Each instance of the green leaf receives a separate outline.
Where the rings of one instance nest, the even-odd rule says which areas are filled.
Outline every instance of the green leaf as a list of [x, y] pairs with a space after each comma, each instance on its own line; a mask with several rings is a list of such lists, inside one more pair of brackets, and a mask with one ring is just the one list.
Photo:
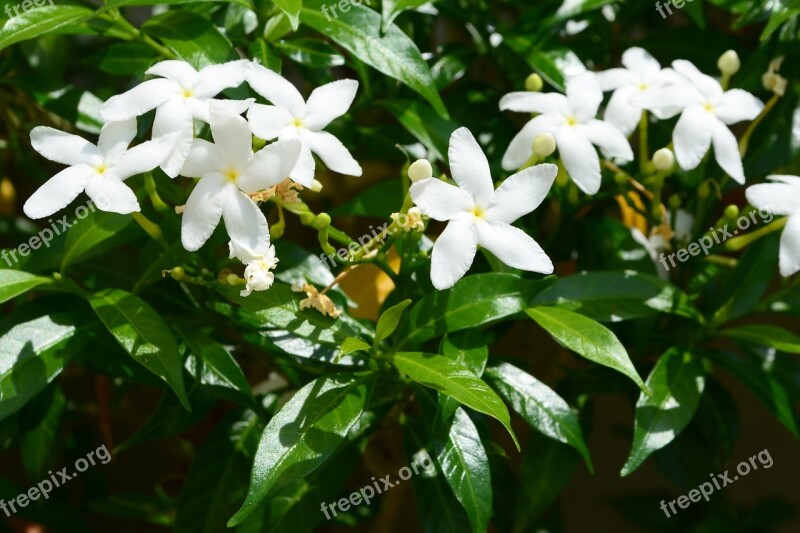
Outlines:
[[419, 7], [431, 0], [383, 0], [382, 5], [382, 27], [384, 32], [392, 24], [396, 17], [404, 11], [414, 9]]
[[363, 413], [370, 393], [373, 375], [369, 374], [334, 374], [321, 377], [303, 387], [289, 401], [270, 421], [262, 434], [254, 464], [247, 498], [240, 510], [230, 519], [228, 526], [232, 527], [240, 523], [272, 494], [291, 483], [308, 475], [324, 463], [339, 447], [352, 427], [356, 425]]
[[339, 349], [340, 356], [347, 355], [359, 351], [368, 351], [372, 349], [372, 346], [365, 342], [360, 339], [353, 337], [347, 337], [343, 342]]
[[657, 277], [633, 271], [613, 271], [609, 272], [584, 272], [558, 280], [539, 294], [533, 303], [537, 305], [554, 306], [570, 310], [600, 321], [614, 322], [651, 315], [658, 312], [674, 314], [702, 322], [704, 318], [680, 289]]
[[571, 446], [581, 454], [590, 472], [593, 473], [592, 461], [576, 414], [566, 402], [554, 391], [531, 375], [508, 363], [486, 369], [486, 375], [492, 385], [522, 418], [537, 431], [550, 438]]
[[403, 195], [401, 180], [383, 180], [366, 188], [348, 201], [336, 206], [328, 212], [331, 216], [360, 216], [382, 218], [388, 219], [392, 213], [399, 211], [402, 205]]
[[567, 310], [554, 307], [537, 307], [526, 309], [526, 313], [565, 347], [594, 362], [618, 371], [630, 378], [647, 394], [647, 390], [631, 361], [624, 347], [614, 333], [599, 323], [582, 315]]
[[503, 424], [519, 449], [519, 444], [510, 423], [510, 416], [507, 408], [500, 398], [486, 383], [476, 376], [464, 365], [440, 355], [417, 352], [399, 352], [390, 356], [392, 364], [415, 382], [438, 391], [477, 411], [493, 417]]
[[303, 4], [303, 0], [273, 0], [275, 5], [283, 12], [286, 14], [290, 22], [293, 31], [297, 31], [300, 21], [299, 14]]
[[684, 350], [672, 348], [661, 357], [647, 379], [647, 385], [653, 393], [649, 397], [641, 393], [636, 405], [635, 425], [632, 449], [620, 475], [625, 476], [633, 472], [654, 452], [666, 446], [676, 438], [691, 420], [699, 404], [705, 384], [705, 369], [701, 359]]
[[93, 62], [97, 62], [97, 68], [103, 72], [116, 75], [127, 76], [137, 75], [144, 72], [158, 57], [151, 47], [145, 45], [140, 43], [114, 43], [100, 51], [98, 55], [92, 57]]
[[444, 435], [434, 436], [434, 447], [437, 461], [452, 491], [467, 512], [474, 533], [486, 532], [492, 509], [492, 495], [491, 476], [488, 457], [481, 441], [477, 428], [463, 408], [458, 408], [449, 426], [444, 428]]
[[104, 252], [120, 240], [120, 232], [132, 222], [132, 216], [101, 211], [97, 211], [95, 205], [89, 202], [89, 214], [82, 220], [78, 218], [71, 222], [72, 226], [67, 234], [60, 268], [63, 272], [69, 265], [94, 257]]
[[52, 283], [52, 279], [35, 275], [22, 271], [6, 269], [0, 269], [0, 304], [1, 304], [38, 286], [44, 284]]
[[174, 337], [166, 324], [157, 312], [148, 304], [137, 296], [120, 289], [106, 289], [89, 296], [89, 302], [106, 327], [130, 356], [164, 381], [172, 388], [185, 408], [191, 411], [183, 380], [183, 366]]
[[345, 64], [345, 58], [327, 43], [321, 40], [303, 38], [276, 42], [276, 47], [288, 57], [294, 61], [312, 68], [331, 68], [341, 66]]
[[738, 327], [734, 329], [728, 329], [720, 332], [721, 335], [773, 348], [779, 351], [796, 354], [800, 354], [800, 338], [786, 330], [776, 326], [763, 324], [751, 324]]
[[136, 6], [165, 5], [192, 4], [207, 2], [229, 2], [238, 4], [251, 9], [255, 9], [253, 2], [250, 0], [109, 0], [98, 8], [98, 12], [103, 12], [111, 9], [115, 9], [123, 7]]
[[177, 55], [197, 69], [213, 64], [223, 63], [229, 60], [236, 59], [237, 55], [231, 43], [209, 19], [199, 14], [184, 10], [176, 10], [167, 12], [149, 19], [141, 28], [142, 32], [158, 38], [175, 51]]
[[402, 339], [400, 346], [416, 346], [428, 340], [447, 333], [487, 325], [516, 315], [531, 305], [537, 295], [555, 279], [547, 279], [536, 281], [525, 280], [517, 274], [503, 273], [487, 273], [466, 276], [447, 291], [434, 291], [415, 304], [409, 312], [398, 337]]
[[[481, 377], [485, 368], [489, 353], [487, 343], [482, 333], [475, 329], [469, 329], [448, 334], [443, 338], [439, 350], [440, 354], [465, 366], [477, 377]], [[441, 421], [446, 421], [454, 414], [460, 403], [447, 395], [439, 394], [439, 409], [436, 415], [439, 419], [434, 421], [434, 428]]]
[[47, 470], [58, 467], [57, 455], [62, 439], [61, 425], [66, 408], [66, 399], [58, 386], [54, 386], [47, 410], [43, 417], [31, 431], [23, 435], [20, 442], [20, 447], [25, 470], [30, 479], [44, 479], [47, 475]]
[[331, 39], [365, 63], [386, 75], [396, 79], [407, 85], [428, 100], [437, 112], [444, 116], [449, 115], [439, 95], [430, 71], [415, 43], [394, 24], [389, 25], [385, 32], [381, 33], [381, 15], [364, 6], [351, 4], [348, 12], [339, 12], [337, 17], [327, 17], [322, 8], [328, 0], [314, 0], [305, 2], [300, 15], [302, 22]]
[[282, 66], [282, 61], [278, 54], [267, 41], [261, 38], [258, 38], [249, 45], [248, 50], [252, 59], [260, 63], [267, 68], [280, 74]]
[[94, 15], [94, 11], [85, 7], [70, 5], [45, 5], [28, 11], [22, 11], [17, 15], [5, 21], [0, 31], [0, 50], [19, 42], [35, 38], [87, 20]]
[[382, 103], [394, 116], [407, 131], [423, 144], [427, 151], [431, 162], [445, 161], [451, 134], [460, 126], [451, 120], [444, 118], [419, 101], [393, 99]]
[[409, 299], [406, 299], [383, 312], [377, 323], [373, 345], [376, 347], [393, 333], [397, 327], [404, 311], [413, 301]]

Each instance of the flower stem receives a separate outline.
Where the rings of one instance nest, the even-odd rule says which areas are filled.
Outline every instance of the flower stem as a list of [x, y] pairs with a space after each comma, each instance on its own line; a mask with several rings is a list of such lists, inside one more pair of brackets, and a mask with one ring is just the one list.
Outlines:
[[767, 103], [762, 111], [755, 120], [751, 122], [741, 139], [740, 138], [739, 147], [740, 155], [744, 157], [748, 149], [750, 139], [754, 131], [760, 123], [775, 105], [779, 99], [779, 95], [775, 94]]
[[649, 123], [647, 110], [642, 112], [639, 127], [639, 134], [640, 168], [644, 174], [648, 161], [649, 163], [649, 146], [648, 133]]
[[784, 227], [788, 221], [788, 217], [784, 217], [775, 221], [774, 221], [766, 226], [748, 234], [730, 239], [724, 243], [723, 248], [727, 251], [738, 251], [759, 239]]
[[148, 235], [159, 243], [164, 249], [168, 249], [169, 245], [164, 238], [159, 226], [151, 221], [140, 212], [134, 212], [132, 215], [134, 219], [139, 225]]

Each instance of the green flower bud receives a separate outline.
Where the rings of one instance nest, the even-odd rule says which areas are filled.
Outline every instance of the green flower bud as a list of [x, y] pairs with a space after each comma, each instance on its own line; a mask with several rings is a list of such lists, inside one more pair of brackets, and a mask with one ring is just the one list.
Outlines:
[[705, 199], [709, 197], [711, 192], [710, 187], [707, 182], [703, 182], [698, 188], [697, 191], [697, 195], [699, 199]]
[[543, 86], [543, 82], [542, 77], [535, 73], [532, 73], [526, 78], [525, 83], [525, 90], [532, 92], [538, 92], [542, 90]]
[[726, 207], [724, 211], [724, 216], [729, 220], [734, 220], [739, 217], [740, 211], [738, 205], [731, 204]]
[[682, 205], [682, 201], [679, 195], [678, 194], [674, 194], [669, 197], [668, 202], [670, 208], [674, 210], [677, 210]]
[[740, 69], [741, 63], [737, 53], [733, 50], [728, 50], [719, 57], [717, 65], [721, 73], [726, 76], [731, 76], [737, 73]]
[[661, 148], [654, 153], [653, 160], [653, 164], [656, 170], [663, 171], [667, 171], [671, 169], [674, 164], [675, 160], [674, 154], [671, 149], [665, 148]]
[[623, 172], [617, 172], [614, 176], [614, 180], [617, 184], [621, 186], [625, 185], [628, 181], [628, 176]]
[[325, 213], [321, 213], [317, 215], [317, 216], [314, 222], [315, 229], [320, 230], [324, 229], [329, 227], [331, 223], [331, 218], [329, 214]]
[[185, 271], [183, 267], [179, 266], [178, 266], [176, 267], [175, 267], [169, 271], [170, 275], [174, 280], [179, 281], [183, 280], [185, 277]]

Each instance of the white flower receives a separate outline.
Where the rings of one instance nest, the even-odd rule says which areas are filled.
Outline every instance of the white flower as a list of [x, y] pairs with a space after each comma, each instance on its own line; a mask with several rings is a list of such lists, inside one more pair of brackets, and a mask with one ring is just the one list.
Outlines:
[[[660, 63], [645, 50], [635, 47], [624, 51], [622, 58], [622, 63], [625, 68], [617, 68], [597, 73], [598, 81], [603, 91], [614, 91], [604, 113], [604, 120], [619, 128], [625, 135], [630, 135], [636, 127], [642, 115], [643, 107], [630, 100], [634, 95], [645, 94], [654, 89], [672, 85], [686, 84], [686, 81], [673, 70], [668, 68], [662, 69]], [[653, 109], [647, 108], [660, 118], [665, 118], [663, 112], [657, 108]], [[676, 108], [673, 115], [681, 110]]]
[[[209, 103], [223, 90], [241, 85], [245, 79], [244, 65], [249, 62], [242, 60], [208, 66], [198, 71], [184, 61], [168, 60], [158, 63], [147, 70], [145, 74], [161, 76], [142, 83], [123, 94], [112, 97], [102, 106], [100, 113], [104, 120], [123, 120], [136, 117], [156, 108], [153, 130], [154, 138], [173, 132], [178, 133], [172, 153], [162, 165], [164, 172], [171, 177], [177, 176], [192, 145], [193, 133], [193, 118], [209, 122]], [[253, 100], [221, 100], [230, 112], [238, 114], [244, 112]]]
[[306, 187], [311, 187], [314, 179], [315, 164], [312, 152], [318, 155], [329, 169], [347, 175], [360, 176], [363, 170], [344, 145], [335, 136], [322, 130], [335, 119], [346, 113], [355, 97], [359, 82], [352, 80], [340, 80], [316, 88], [311, 94], [307, 102], [293, 85], [278, 74], [256, 63], [251, 63], [247, 70], [247, 81], [254, 90], [274, 105], [253, 104], [248, 113], [249, 124], [254, 134], [263, 139], [301, 139], [302, 151], [297, 165], [289, 176], [296, 182]]
[[201, 177], [187, 200], [182, 221], [182, 243], [187, 250], [194, 251], [200, 248], [211, 235], [222, 217], [229, 235], [238, 246], [251, 250], [257, 250], [264, 241], [268, 241], [268, 226], [264, 215], [249, 195], [278, 184], [286, 178], [297, 161], [301, 144], [295, 140], [280, 141], [267, 146], [254, 155], [252, 149], [252, 136], [245, 120], [220, 106], [212, 105], [210, 113], [210, 125], [214, 143], [196, 138], [181, 172], [188, 177]]
[[544, 200], [554, 181], [558, 166], [551, 164], [543, 164], [531, 167], [511, 176], [495, 191], [488, 162], [482, 150], [468, 129], [460, 128], [453, 133], [450, 140], [449, 157], [452, 176], [458, 186], [453, 186], [435, 178], [431, 178], [413, 183], [410, 188], [411, 197], [424, 214], [436, 220], [449, 222], [433, 246], [431, 261], [431, 280], [435, 288], [442, 290], [450, 287], [463, 276], [472, 264], [478, 245], [488, 250], [504, 263], [514, 268], [548, 274], [553, 272], [553, 265], [544, 251], [531, 237], [511, 224], [520, 217], [531, 212]]
[[673, 69], [688, 80], [691, 84], [661, 88], [633, 98], [642, 106], [661, 109], [667, 117], [676, 114], [674, 109], [682, 109], [681, 115], [673, 133], [673, 141], [678, 164], [683, 170], [690, 170], [697, 167], [713, 143], [716, 161], [724, 171], [740, 184], [746, 180], [736, 138], [727, 126], [739, 122], [756, 118], [764, 106], [761, 101], [746, 91], [739, 89], [724, 91], [717, 80], [700, 72], [691, 62], [676, 59], [673, 63]]
[[239, 294], [244, 297], [248, 296], [254, 291], [263, 291], [269, 289], [274, 282], [275, 276], [271, 270], [275, 268], [278, 262], [276, 255], [274, 246], [269, 244], [268, 237], [268, 233], [266, 236], [267, 240], [260, 240], [257, 250], [249, 250], [243, 248], [232, 241], [228, 244], [230, 245], [230, 258], [238, 257], [246, 266], [244, 276], [246, 283], [246, 289]]
[[540, 133], [551, 133], [555, 138], [559, 153], [567, 171], [581, 190], [587, 194], [594, 194], [600, 189], [601, 173], [599, 157], [593, 145], [600, 147], [606, 155], [627, 163], [634, 158], [630, 145], [622, 132], [610, 124], [595, 118], [603, 96], [595, 75], [586, 71], [569, 79], [566, 84], [566, 94], [519, 92], [507, 94], [500, 101], [500, 110], [542, 113], [527, 123], [511, 142], [503, 158], [503, 169], [512, 170], [522, 167], [531, 156], [533, 142]]
[[137, 129], [135, 119], [107, 123], [102, 127], [97, 146], [80, 137], [47, 127], [36, 127], [31, 132], [31, 142], [34, 149], [49, 160], [70, 166], [54, 176], [37, 190], [26, 202], [23, 209], [27, 216], [34, 219], [47, 217], [65, 207], [84, 191], [100, 210], [124, 214], [140, 210], [135, 194], [123, 181], [133, 176], [156, 168], [168, 155], [174, 140], [168, 136], [152, 140], [128, 149], [130, 143], [136, 135]]
[[749, 187], [746, 192], [747, 201], [758, 209], [777, 215], [787, 215], [788, 219], [780, 240], [779, 267], [782, 276], [788, 277], [800, 270], [800, 177], [785, 175], [772, 175], [767, 177], [777, 183], [760, 184]]

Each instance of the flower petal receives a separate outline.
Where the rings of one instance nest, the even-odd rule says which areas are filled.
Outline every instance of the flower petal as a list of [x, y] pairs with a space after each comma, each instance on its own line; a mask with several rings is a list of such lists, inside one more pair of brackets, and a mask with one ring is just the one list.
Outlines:
[[783, 183], [797, 187], [800, 187], [800, 177], [791, 175], [768, 175], [767, 179], [774, 181]]
[[601, 148], [606, 156], [625, 162], [631, 162], [634, 158], [633, 152], [629, 142], [623, 133], [615, 127], [605, 122], [598, 120], [591, 120], [583, 126], [583, 130], [591, 143]]
[[695, 65], [688, 61], [684, 60], [676, 60], [672, 63], [673, 69], [686, 78], [708, 99], [715, 101], [722, 95], [723, 90], [719, 82], [713, 78], [699, 71]]
[[652, 112], [660, 119], [665, 119], [674, 117], [688, 107], [694, 105], [701, 104], [706, 100], [703, 96], [694, 86], [687, 83], [681, 86], [653, 87], [647, 90], [643, 91], [634, 92], [630, 99], [633, 105]]
[[531, 158], [533, 151], [532, 145], [535, 139], [540, 133], [549, 133], [554, 134], [558, 127], [564, 124], [565, 120], [561, 115], [540, 115], [530, 120], [512, 140], [507, 149], [503, 157], [502, 166], [504, 170], [511, 171], [521, 168]]
[[758, 209], [777, 215], [789, 215], [800, 214], [800, 186], [795, 186], [784, 183], [766, 183], [751, 186], [746, 191], [746, 197], [749, 203]]
[[261, 139], [270, 140], [277, 138], [287, 128], [292, 126], [294, 119], [292, 115], [286, 108], [277, 106], [260, 104], [256, 103], [251, 106], [247, 115], [249, 125], [252, 132]]
[[720, 167], [732, 177], [736, 181], [742, 185], [745, 181], [744, 171], [738, 144], [735, 137], [728, 127], [718, 120], [714, 120], [712, 124], [712, 140], [715, 154], [715, 158]]
[[184, 100], [174, 99], [159, 106], [156, 112], [152, 130], [152, 138], [159, 138], [174, 133], [178, 134], [174, 139], [173, 149], [168, 157], [160, 166], [168, 176], [173, 177], [177, 176], [191, 148], [194, 136], [192, 115]]
[[742, 121], [755, 119], [761, 112], [764, 107], [763, 102], [748, 92], [740, 89], [731, 89], [722, 95], [714, 111], [718, 118], [725, 124], [731, 125]]
[[95, 175], [95, 170], [85, 164], [67, 168], [58, 173], [46, 182], [28, 198], [23, 207], [23, 211], [30, 219], [38, 219], [50, 216], [68, 205], [83, 191], [91, 176]]
[[194, 92], [197, 97], [214, 97], [225, 89], [230, 88], [237, 87], [243, 83], [245, 79], [245, 68], [249, 61], [245, 60], [238, 60], [220, 64], [210, 65], [205, 67], [199, 71], [196, 84], [194, 87]]
[[227, 163], [242, 171], [252, 157], [252, 134], [246, 120], [240, 116], [228, 112], [212, 104], [210, 108], [210, 124], [212, 136], [222, 158]]
[[99, 137], [97, 147], [106, 164], [113, 163], [127, 148], [136, 136], [137, 130], [137, 123], [135, 117], [124, 121], [108, 122], [102, 127]]
[[174, 133], [169, 135], [156, 138], [138, 145], [120, 155], [113, 166], [111, 166], [107, 172], [110, 176], [122, 181], [139, 174], [153, 170], [161, 164], [170, 154], [175, 144], [175, 140], [178, 134]]
[[780, 242], [779, 261], [779, 269], [782, 276], [787, 277], [794, 274], [800, 270], [800, 215], [794, 215], [789, 218], [781, 236]]
[[464, 218], [450, 221], [445, 229], [439, 236], [434, 244], [431, 256], [431, 282], [436, 289], [443, 290], [450, 288], [466, 273], [472, 264], [477, 250], [477, 234], [472, 220]]
[[622, 56], [622, 64], [627, 68], [640, 74], [644, 77], [652, 76], [661, 70], [661, 65], [655, 58], [644, 49], [637, 47], [632, 47], [625, 51]]
[[521, 92], [513, 92], [505, 95], [501, 98], [499, 106], [501, 111], [510, 110], [508, 111], [538, 113], [553, 113], [563, 115], [569, 113], [569, 107], [567, 99], [564, 95], [557, 93]]
[[454, 131], [451, 135], [448, 154], [452, 177], [461, 188], [471, 195], [476, 204], [485, 208], [489, 205], [494, 192], [494, 188], [488, 161], [483, 151], [468, 128], [463, 127]]
[[194, 139], [191, 149], [180, 172], [182, 176], [194, 178], [198, 178], [214, 172], [223, 172], [225, 164], [215, 144], [209, 142], [202, 139]]
[[190, 64], [185, 61], [177, 60], [164, 60], [150, 67], [145, 73], [150, 75], [159, 76], [173, 81], [188, 89], [194, 87], [198, 80], [198, 73]]
[[505, 264], [513, 268], [546, 274], [551, 274], [554, 270], [551, 260], [536, 241], [520, 229], [502, 222], [480, 222], [475, 225], [480, 246], [489, 251]]
[[234, 185], [226, 183], [226, 178], [218, 173], [212, 173], [200, 179], [195, 186], [187, 201], [182, 218], [181, 240], [184, 247], [187, 251], [196, 251], [206, 242], [218, 225], [222, 212], [223, 201], [229, 189], [235, 189]]
[[574, 113], [579, 122], [583, 122], [596, 117], [598, 110], [603, 98], [603, 93], [598, 82], [595, 73], [587, 71], [572, 77], [566, 81], [566, 88], [567, 98]]
[[[310, 148], [307, 143], [303, 143], [301, 149], [297, 162], [289, 177], [295, 182], [306, 187], [312, 187], [315, 174], [315, 161]], [[289, 140], [291, 137], [280, 136], [280, 140]]]
[[557, 130], [555, 137], [560, 156], [567, 171], [580, 190], [587, 194], [592, 195], [598, 192], [601, 182], [601, 177], [599, 157], [594, 147], [584, 133], [570, 125], [565, 125]]
[[362, 176], [362, 169], [358, 163], [343, 144], [336, 137], [329, 133], [324, 131], [313, 131], [301, 129], [300, 136], [304, 143], [308, 145], [312, 152], [318, 155], [329, 169], [344, 174], [354, 176]]
[[613, 68], [608, 70], [596, 73], [598, 83], [604, 92], [618, 89], [624, 87], [632, 87], [641, 83], [641, 76], [634, 71], [623, 68]]
[[89, 179], [85, 191], [98, 208], [103, 211], [124, 214], [140, 211], [140, 207], [133, 191], [125, 183], [110, 175], [103, 176], [95, 175]]
[[223, 217], [229, 237], [240, 246], [253, 250], [258, 249], [259, 243], [269, 239], [269, 230], [266, 217], [252, 199], [238, 189], [230, 188], [226, 192], [223, 202]]
[[100, 153], [96, 146], [81, 137], [48, 127], [38, 126], [31, 131], [30, 138], [32, 147], [43, 156], [48, 159], [66, 165], [76, 165], [85, 164], [93, 166], [100, 164], [102, 160]]
[[306, 113], [306, 107], [305, 102], [297, 89], [287, 80], [278, 74], [259, 64], [251, 63], [246, 70], [246, 78], [252, 89], [275, 105], [286, 108], [294, 117], [303, 118]]
[[100, 114], [104, 121], [117, 121], [126, 120], [143, 114], [157, 107], [171, 99], [179, 97], [182, 91], [180, 85], [174, 81], [167, 79], [153, 79], [142, 83], [122, 94], [111, 97], [101, 107]]
[[357, 93], [358, 85], [357, 80], [345, 79], [326, 84], [315, 89], [310, 95], [306, 104], [307, 114], [303, 121], [305, 126], [312, 130], [319, 130], [325, 128], [330, 122], [346, 113], [350, 107]]
[[509, 224], [537, 208], [546, 197], [552, 186], [559, 168], [553, 164], [540, 164], [528, 168], [511, 176], [502, 183], [495, 192], [490, 205], [485, 214], [485, 218], [491, 222], [504, 222]]
[[253, 193], [276, 185], [287, 179], [294, 168], [298, 159], [303, 143], [298, 139], [290, 139], [282, 141], [278, 141], [263, 148], [255, 154], [250, 164], [239, 179], [237, 183], [240, 189], [247, 193]]
[[411, 184], [409, 192], [413, 201], [425, 215], [436, 220], [445, 221], [465, 216], [475, 206], [471, 197], [462, 189], [444, 182], [436, 178], [427, 178]]
[[621, 130], [626, 136], [631, 134], [635, 129], [638, 124], [642, 114], [643, 109], [631, 102], [631, 96], [640, 91], [635, 87], [631, 86], [627, 86], [618, 89], [613, 93], [605, 110], [604, 115], [604, 120]]
[[690, 170], [696, 168], [709, 149], [711, 142], [711, 126], [709, 122], [715, 119], [711, 113], [698, 106], [694, 106], [684, 110], [679, 119], [673, 132], [673, 140], [676, 158], [680, 167], [684, 170]]

